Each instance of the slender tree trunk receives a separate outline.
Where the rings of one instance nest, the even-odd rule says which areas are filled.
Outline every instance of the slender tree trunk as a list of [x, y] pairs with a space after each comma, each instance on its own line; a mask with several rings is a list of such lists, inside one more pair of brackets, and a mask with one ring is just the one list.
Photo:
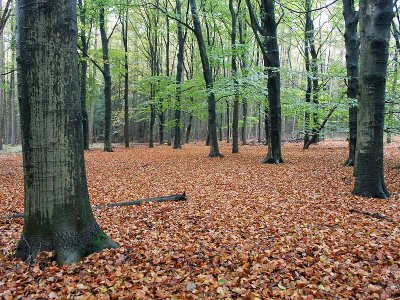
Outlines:
[[262, 144], [262, 139], [261, 135], [263, 134], [261, 133], [262, 127], [262, 121], [261, 108], [261, 104], [259, 104], [258, 107], [258, 133], [257, 131], [258, 137], [258, 143]]
[[348, 82], [347, 87], [347, 96], [349, 100], [349, 154], [345, 166], [354, 166], [357, 134], [357, 108], [355, 100], [357, 100], [358, 94], [359, 67], [360, 41], [357, 28], [358, 24], [359, 14], [355, 9], [354, 0], [343, 0], [343, 12], [345, 23], [345, 34], [346, 56], [346, 62]]
[[129, 130], [130, 126], [129, 121], [129, 70], [128, 47], [128, 35], [129, 13], [129, 9], [128, 7], [129, 1], [127, 0], [126, 4], [124, 20], [122, 22], [122, 37], [124, 48], [124, 139], [125, 147], [128, 148], [130, 147], [130, 143]]
[[[16, 114], [15, 103], [16, 99], [15, 86], [15, 72], [11, 72], [13, 73], [10, 73], [10, 95], [9, 99], [10, 103], [10, 142], [11, 146], [15, 146], [15, 122]], [[12, 53], [12, 62], [16, 61], [15, 60], [15, 51], [13, 48]]]
[[[244, 23], [241, 17], [239, 20], [239, 32], [240, 44], [243, 49], [242, 48], [241, 61], [241, 67], [242, 73], [244, 77], [247, 77], [248, 73], [247, 66], [247, 51], [243, 50], [244, 48], [245, 50], [245, 40], [247, 35], [246, 31], [246, 24], [242, 24]], [[243, 125], [241, 133], [241, 136], [242, 144], [245, 145], [247, 144], [247, 134], [248, 120], [247, 122], [248, 114], [248, 103], [246, 98], [245, 97], [242, 101], [243, 119]]]
[[112, 110], [111, 93], [112, 83], [110, 66], [109, 57], [109, 40], [107, 36], [105, 18], [105, 10], [103, 5], [100, 9], [99, 19], [101, 38], [102, 44], [103, 60], [104, 68], [103, 66], [104, 88], [104, 99], [105, 103], [104, 116], [104, 151], [109, 152], [113, 152], [112, 145]]
[[188, 124], [186, 132], [186, 143], [189, 143], [193, 124], [193, 113], [190, 113], [189, 118]]
[[77, 42], [76, 1], [60, 1], [55, 5], [48, 5], [42, 10], [44, 3], [33, 3], [29, 0], [17, 0], [18, 40], [17, 44], [19, 96], [21, 112], [25, 196], [24, 225], [21, 239], [17, 248], [16, 255], [23, 260], [30, 261], [41, 251], [55, 251], [58, 263], [63, 264], [75, 263], [84, 256], [103, 249], [117, 247], [117, 244], [109, 239], [96, 222], [90, 206], [87, 187], [83, 151], [81, 104], [79, 100]]
[[192, 14], [194, 30], [195, 35], [197, 40], [203, 68], [203, 73], [206, 84], [208, 96], [208, 126], [209, 136], [210, 152], [209, 157], [220, 157], [221, 155], [219, 151], [217, 131], [217, 125], [216, 104], [215, 93], [213, 89], [214, 81], [210, 66], [209, 60], [206, 47], [203, 36], [202, 31], [196, 0], [189, 0], [190, 5]]
[[[178, 59], [177, 65], [176, 84], [177, 84], [176, 91], [176, 97], [175, 118], [175, 122], [174, 126], [175, 134], [174, 144], [173, 149], [181, 149], [181, 96], [182, 94], [181, 85], [183, 81], [184, 59], [184, 50], [185, 42], [183, 28], [182, 24], [178, 22], [177, 27], [178, 51], [177, 57]], [[182, 10], [182, 5], [180, 0], [176, 0], [176, 8], [179, 18], [181, 18]]]
[[[392, 26], [393, 36], [395, 40], [395, 45], [394, 64], [394, 68], [393, 81], [392, 85], [391, 90], [392, 95], [395, 95], [397, 91], [397, 87], [398, 75], [399, 55], [400, 51], [400, 41], [399, 32], [397, 27], [394, 21], [392, 21]], [[389, 102], [388, 117], [388, 121], [389, 127], [387, 133], [387, 142], [389, 145], [392, 141], [392, 134], [390, 126], [392, 126], [392, 124], [394, 117], [394, 112], [395, 100], [392, 99], [390, 103]]]
[[[268, 91], [268, 116], [266, 116], [266, 120], [268, 123], [268, 131], [267, 138], [268, 152], [266, 157], [263, 162], [266, 163], [274, 163], [276, 164], [283, 163], [281, 147], [281, 112], [280, 89], [280, 67], [279, 48], [277, 38], [277, 25], [275, 17], [275, 4], [274, 0], [262, 0], [261, 4], [262, 12], [262, 25], [260, 26], [251, 4], [251, 0], [245, 0], [250, 13], [251, 22], [253, 30], [257, 36], [257, 40], [264, 57], [264, 67], [268, 77], [267, 89]], [[262, 40], [258, 35], [260, 32], [262, 36]]]
[[89, 130], [88, 115], [86, 106], [87, 92], [87, 79], [88, 61], [88, 57], [87, 55], [89, 46], [88, 41], [86, 34], [86, 8], [84, 5], [82, 0], [78, 0], [79, 15], [81, 24], [80, 37], [82, 50], [82, 54], [83, 58], [80, 62], [81, 69], [80, 76], [80, 96], [82, 112], [83, 136], [83, 140], [84, 150], [89, 150]]
[[226, 140], [227, 138], [227, 143], [230, 143], [230, 136], [231, 132], [230, 125], [231, 127], [230, 120], [230, 104], [229, 100], [226, 100], [226, 117], [227, 131], [227, 135]]
[[[0, 150], [3, 150], [4, 140], [4, 114], [3, 109], [5, 100], [4, 93], [4, 89], [0, 87]], [[4, 42], [4, 38], [2, 32], [0, 35], [0, 73], [4, 73], [5, 59]], [[0, 83], [3, 88], [5, 85], [5, 78], [4, 76], [0, 76]], [[3, 9], [2, 0], [0, 0], [0, 8]]]
[[[149, 135], [149, 148], [154, 148], [154, 128], [156, 117], [156, 111], [155, 106], [154, 104], [150, 104], [150, 116]], [[154, 92], [152, 92], [152, 94], [151, 98], [154, 99], [154, 95], [153, 97]]]
[[389, 194], [384, 181], [383, 134], [385, 110], [385, 93], [387, 73], [387, 63], [389, 54], [390, 28], [393, 15], [392, 1], [370, 0], [360, 0], [360, 22], [361, 44], [360, 67], [360, 95], [358, 115], [358, 123], [355, 170], [355, 183], [353, 194], [361, 196], [377, 198], [388, 198]]
[[232, 56], [231, 58], [233, 83], [234, 87], [234, 98], [232, 128], [232, 153], [239, 153], [239, 97], [240, 95], [238, 78], [237, 55], [236, 43], [237, 31], [237, 14], [234, 8], [233, 4], [233, 0], [229, 0], [229, 7], [231, 15], [232, 22], [231, 33], [231, 38]]

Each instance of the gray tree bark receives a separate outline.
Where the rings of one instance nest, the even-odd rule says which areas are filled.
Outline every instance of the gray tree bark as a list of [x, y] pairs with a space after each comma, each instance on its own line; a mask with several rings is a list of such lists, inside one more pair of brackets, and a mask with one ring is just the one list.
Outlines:
[[360, 95], [358, 111], [358, 123], [355, 172], [355, 183], [353, 194], [361, 196], [386, 199], [390, 196], [384, 181], [383, 136], [385, 109], [385, 94], [390, 35], [390, 28], [393, 15], [392, 1], [370, 0], [360, 0], [360, 22], [361, 44], [360, 67]]
[[237, 38], [237, 13], [233, 5], [233, 0], [229, 0], [229, 7], [231, 15], [232, 22], [231, 27], [231, 40], [232, 54], [231, 59], [232, 69], [232, 73], [234, 89], [233, 117], [232, 124], [232, 153], [239, 153], [239, 98], [240, 94], [239, 87], [238, 75], [237, 56], [236, 40]]
[[25, 194], [24, 225], [22, 236], [17, 248], [16, 255], [23, 260], [32, 261], [40, 250], [55, 251], [58, 264], [76, 263], [84, 256], [103, 249], [118, 247], [116, 243], [109, 239], [96, 222], [91, 209], [89, 201], [83, 152], [82, 125], [82, 114], [78, 82], [77, 31], [76, 0], [59, 0], [55, 6], [54, 1], [17, 0], [17, 40], [18, 82], [19, 100], [21, 111], [22, 137]]
[[[347, 97], [352, 100], [357, 99], [358, 95], [359, 68], [360, 42], [357, 28], [358, 26], [359, 15], [354, 6], [354, 0], [343, 0], [343, 12], [345, 23], [345, 34], [346, 56], [346, 62], [348, 82], [347, 93]], [[349, 155], [345, 165], [348, 166], [354, 166], [357, 134], [357, 106], [350, 104], [349, 111]]]
[[219, 151], [217, 131], [217, 122], [216, 105], [215, 92], [213, 91], [214, 81], [210, 65], [204, 38], [202, 33], [202, 29], [198, 12], [197, 4], [196, 0], [189, 0], [192, 16], [194, 28], [194, 33], [197, 40], [202, 63], [204, 77], [206, 84], [208, 96], [208, 129], [210, 152], [209, 157], [220, 157], [221, 155]]
[[[176, 92], [176, 105], [174, 115], [174, 144], [173, 149], [180, 149], [182, 144], [181, 139], [181, 103], [182, 89], [181, 85], [183, 81], [184, 61], [184, 52], [185, 40], [182, 23], [178, 22], [177, 27], [178, 50], [177, 59], [177, 64], [176, 85], [177, 83]], [[176, 10], [179, 17], [181, 20], [182, 8], [182, 4], [180, 0], [176, 0]]]
[[110, 66], [109, 57], [109, 39], [107, 36], [106, 30], [105, 11], [104, 6], [101, 6], [100, 10], [99, 19], [102, 46], [103, 58], [103, 68], [102, 72], [104, 79], [104, 99], [105, 103], [104, 114], [104, 151], [109, 152], [113, 152], [112, 145], [112, 109], [111, 94], [112, 82]]

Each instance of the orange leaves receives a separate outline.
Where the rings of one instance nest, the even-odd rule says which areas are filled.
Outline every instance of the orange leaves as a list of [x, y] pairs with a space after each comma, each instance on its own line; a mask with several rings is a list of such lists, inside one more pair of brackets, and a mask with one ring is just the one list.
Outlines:
[[[284, 146], [286, 163], [278, 166], [264, 165], [259, 162], [267, 150], [263, 147], [243, 146], [239, 155], [229, 154], [229, 146], [224, 145], [222, 151], [228, 155], [222, 159], [207, 158], [208, 148], [203, 146], [186, 145], [182, 151], [175, 151], [164, 146], [150, 150], [144, 147], [136, 147], [128, 150], [116, 148], [114, 153], [106, 153], [96, 150], [86, 153], [89, 186], [92, 204], [103, 204], [187, 192], [188, 201], [181, 203], [170, 202], [129, 207], [98, 209], [94, 210], [98, 222], [112, 238], [122, 245], [120, 249], [93, 254], [74, 266], [60, 267], [51, 262], [51, 253], [43, 253], [34, 265], [29, 267], [11, 256], [21, 232], [22, 222], [17, 220], [0, 220], [0, 298], [11, 299], [32, 296], [32, 298], [123, 299], [330, 299], [338, 298], [373, 299], [394, 298], [400, 294], [400, 230], [398, 223], [400, 216], [398, 207], [400, 172], [393, 167], [400, 165], [400, 155], [396, 148], [387, 148], [387, 181], [394, 198], [387, 201], [360, 198], [351, 196], [352, 169], [342, 167], [347, 151], [345, 143], [327, 142], [305, 152], [297, 144]], [[21, 156], [0, 156], [0, 215], [23, 211], [23, 202]], [[383, 213], [398, 222], [388, 222], [349, 213], [350, 208]]]

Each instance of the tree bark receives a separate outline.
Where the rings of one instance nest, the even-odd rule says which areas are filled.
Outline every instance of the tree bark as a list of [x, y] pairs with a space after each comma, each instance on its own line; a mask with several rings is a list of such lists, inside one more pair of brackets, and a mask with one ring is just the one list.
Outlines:
[[17, 0], [18, 37], [17, 48], [19, 98], [21, 110], [22, 138], [25, 194], [24, 225], [21, 239], [18, 245], [16, 255], [27, 262], [33, 260], [39, 251], [55, 251], [58, 264], [76, 263], [84, 256], [103, 249], [118, 247], [116, 243], [109, 239], [96, 222], [90, 206], [84, 164], [83, 150], [81, 105], [79, 101], [76, 10], [76, 2], [72, 0], [59, 1], [56, 6], [50, 1]]
[[360, 3], [360, 22], [361, 44], [360, 67], [360, 95], [358, 113], [358, 123], [355, 172], [355, 183], [353, 194], [366, 197], [380, 198], [385, 199], [390, 196], [384, 181], [383, 134], [385, 111], [385, 93], [387, 73], [387, 65], [389, 52], [390, 32], [390, 28], [393, 15], [392, 1], [370, 0], [362, 0]]
[[[281, 147], [281, 112], [280, 89], [280, 67], [279, 48], [277, 38], [277, 25], [275, 17], [275, 4], [274, 0], [262, 0], [261, 3], [262, 15], [261, 20], [262, 25], [260, 26], [251, 4], [251, 0], [245, 0], [250, 13], [250, 17], [253, 30], [257, 36], [257, 40], [264, 57], [264, 67], [268, 77], [267, 89], [268, 91], [268, 117], [268, 133], [267, 138], [268, 152], [266, 157], [263, 162], [271, 164], [276, 164], [283, 163]], [[262, 40], [258, 35], [260, 32], [262, 36]]]
[[88, 59], [88, 54], [87, 56], [89, 46], [88, 41], [86, 34], [86, 8], [84, 5], [82, 0], [78, 0], [79, 15], [81, 24], [80, 37], [82, 50], [82, 55], [83, 57], [80, 62], [81, 67], [80, 80], [80, 96], [82, 112], [83, 136], [83, 140], [84, 150], [89, 150], [89, 128], [88, 115], [86, 106], [87, 90], [87, 81]]
[[357, 100], [358, 94], [359, 69], [360, 41], [357, 28], [358, 24], [359, 15], [354, 6], [354, 0], [343, 0], [343, 12], [345, 24], [345, 34], [346, 56], [346, 62], [348, 83], [347, 88], [347, 96], [350, 102], [349, 107], [349, 154], [345, 166], [354, 166], [357, 134], [357, 106], [354, 100]]
[[100, 8], [99, 20], [101, 37], [103, 57], [103, 71], [102, 71], [104, 79], [104, 99], [105, 103], [104, 114], [104, 152], [113, 152], [112, 145], [112, 108], [111, 93], [112, 83], [110, 66], [109, 57], [109, 40], [107, 36], [106, 28], [105, 15], [105, 10], [103, 5]]
[[[392, 95], [395, 95], [397, 91], [398, 82], [398, 68], [399, 60], [400, 46], [400, 42], [399, 31], [395, 22], [396, 21], [392, 21], [392, 26], [393, 36], [395, 40], [394, 66], [393, 82], [392, 84], [391, 91]], [[392, 124], [394, 120], [394, 116], [395, 100], [392, 99], [389, 104], [388, 115], [388, 122], [387, 122], [389, 127], [387, 131], [387, 142], [389, 145], [392, 141], [392, 132], [390, 126], [392, 126]], [[396, 10], [396, 13], [398, 13], [398, 10]]]
[[216, 104], [215, 93], [213, 89], [214, 81], [210, 66], [209, 60], [206, 47], [203, 36], [202, 31], [196, 0], [189, 0], [191, 8], [192, 17], [193, 21], [194, 31], [198, 44], [201, 59], [203, 70], [203, 75], [206, 83], [208, 103], [208, 120], [209, 142], [210, 150], [209, 157], [220, 157], [221, 155], [219, 151], [217, 131], [217, 123]]
[[122, 37], [124, 48], [124, 139], [125, 147], [128, 148], [130, 147], [129, 126], [130, 128], [129, 119], [129, 70], [128, 47], [128, 35], [129, 13], [129, 9], [128, 7], [129, 1], [127, 0], [126, 4], [124, 20], [122, 22]]
[[[248, 116], [248, 103], [246, 98], [245, 97], [242, 101], [242, 111], [243, 109], [242, 115], [243, 125], [241, 133], [241, 136], [242, 144], [245, 145], [247, 144], [247, 132], [248, 120], [247, 122]], [[247, 35], [246, 30], [246, 26], [243, 21], [241, 17], [239, 20], [239, 38], [241, 47], [245, 49], [245, 39]], [[247, 66], [247, 51], [246, 51], [242, 49], [241, 60], [241, 67], [242, 73], [244, 77], [247, 77], [248, 73]]]
[[[3, 150], [4, 138], [4, 114], [3, 109], [5, 97], [4, 99], [4, 89], [0, 89], [0, 150]], [[0, 35], [0, 73], [4, 73], [5, 59], [4, 38], [2, 32]], [[6, 77], [2, 76], [0, 78], [0, 82], [1, 86], [5, 86], [5, 78]], [[0, 8], [3, 9], [2, 0], [0, 0]]]
[[232, 131], [232, 153], [239, 153], [239, 97], [240, 95], [238, 78], [237, 55], [236, 43], [237, 31], [237, 14], [234, 8], [233, 4], [233, 0], [229, 0], [229, 7], [231, 15], [232, 22], [231, 27], [231, 42], [232, 52], [231, 59], [232, 69], [232, 73], [234, 89], [234, 99], [233, 110]]
[[[177, 64], [176, 85], [177, 83], [176, 90], [176, 96], [175, 119], [174, 130], [175, 134], [174, 143], [173, 149], [181, 149], [181, 98], [182, 92], [181, 87], [183, 79], [184, 59], [184, 50], [185, 42], [183, 28], [182, 24], [178, 21], [177, 28], [178, 50], [177, 58], [178, 60]], [[181, 18], [182, 10], [182, 5], [180, 0], [176, 0], [176, 8], [179, 18]]]

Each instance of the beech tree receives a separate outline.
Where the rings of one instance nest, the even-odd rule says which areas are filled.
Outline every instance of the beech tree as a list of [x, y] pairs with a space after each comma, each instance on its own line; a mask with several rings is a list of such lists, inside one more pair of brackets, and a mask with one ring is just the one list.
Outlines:
[[355, 101], [358, 95], [359, 60], [360, 50], [360, 41], [357, 28], [358, 27], [359, 13], [355, 9], [354, 0], [343, 0], [343, 12], [345, 24], [345, 35], [346, 56], [347, 78], [347, 96], [350, 102], [349, 107], [349, 155], [345, 165], [348, 166], [354, 166], [357, 134], [357, 107]]
[[387, 65], [389, 53], [390, 29], [393, 16], [393, 6], [392, 1], [370, 0], [360, 0], [360, 31], [361, 43], [360, 66], [360, 95], [358, 111], [358, 117], [355, 173], [355, 183], [353, 194], [367, 197], [380, 198], [384, 199], [389, 197], [389, 193], [385, 185], [384, 179], [383, 136], [385, 109], [385, 101], [387, 70]]
[[56, 6], [53, 1], [45, 1], [17, 0], [17, 36], [18, 86], [21, 115], [24, 179], [25, 192], [24, 223], [22, 235], [17, 248], [16, 255], [23, 260], [32, 261], [39, 251], [55, 251], [58, 264], [67, 264], [79, 261], [83, 256], [107, 248], [114, 248], [119, 246], [107, 237], [94, 218], [89, 201], [83, 152], [82, 123], [82, 114], [78, 84], [77, 29], [76, 0], [59, 0]]
[[283, 163], [281, 147], [281, 111], [280, 90], [281, 86], [280, 79], [280, 66], [279, 49], [277, 37], [277, 23], [275, 17], [275, 2], [272, 0], [263, 0], [261, 3], [261, 24], [260, 24], [254, 11], [250, 0], [246, 0], [246, 3], [249, 10], [252, 28], [264, 58], [264, 63], [265, 71], [268, 77], [268, 81], [267, 85], [268, 91], [268, 118], [269, 123], [266, 129], [269, 138], [267, 139], [268, 149], [268, 153], [263, 163]]
[[221, 155], [219, 151], [217, 131], [217, 123], [216, 104], [215, 91], [213, 90], [214, 84], [214, 79], [212, 74], [208, 55], [207, 50], [202, 31], [200, 20], [199, 13], [196, 0], [189, 0], [192, 15], [193, 23], [193, 31], [198, 43], [199, 50], [203, 69], [203, 74], [206, 85], [208, 96], [208, 139], [210, 147], [210, 157], [220, 157]]

